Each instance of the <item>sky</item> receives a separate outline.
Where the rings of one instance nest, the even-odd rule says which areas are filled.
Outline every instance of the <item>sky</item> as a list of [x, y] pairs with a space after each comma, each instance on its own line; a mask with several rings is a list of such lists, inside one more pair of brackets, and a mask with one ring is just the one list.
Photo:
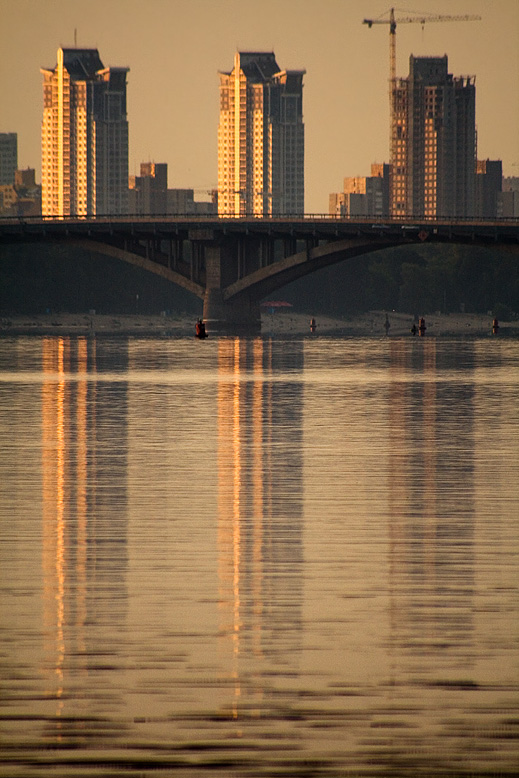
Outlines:
[[[0, 132], [18, 133], [18, 166], [35, 168], [40, 182], [40, 131], [42, 112], [42, 67], [55, 67], [59, 46], [96, 47], [105, 66], [128, 66], [129, 173], [139, 174], [141, 161], [167, 162], [169, 188], [195, 188], [198, 200], [217, 185], [217, 135], [219, 104], [219, 71], [231, 71], [236, 50], [274, 51], [280, 69], [305, 69], [303, 106], [305, 127], [305, 212], [327, 213], [329, 193], [341, 191], [344, 177], [369, 175], [371, 163], [389, 161], [389, 25], [363, 26], [363, 18], [388, 18], [388, 0], [140, 0], [0, 0]], [[476, 76], [476, 114], [479, 159], [501, 159], [505, 176], [519, 176], [519, 0], [416, 0], [417, 5], [395, 6], [396, 18], [425, 12], [441, 15], [481, 15], [482, 21], [409, 23], [396, 26], [397, 77], [408, 76], [410, 56], [448, 56], [450, 74]]]

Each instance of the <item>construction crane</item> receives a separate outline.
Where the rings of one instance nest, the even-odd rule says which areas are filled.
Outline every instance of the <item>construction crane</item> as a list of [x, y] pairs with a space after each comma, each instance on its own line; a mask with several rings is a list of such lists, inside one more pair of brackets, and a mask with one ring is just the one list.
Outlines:
[[367, 24], [370, 29], [374, 25], [384, 24], [389, 25], [389, 89], [390, 111], [390, 130], [391, 136], [390, 141], [391, 145], [390, 150], [390, 155], [392, 155], [393, 114], [394, 102], [393, 96], [396, 85], [396, 29], [398, 24], [415, 23], [421, 23], [423, 28], [425, 23], [434, 22], [476, 21], [482, 18], [476, 15], [437, 15], [425, 13], [399, 17], [395, 17], [395, 8], [389, 9], [389, 18], [382, 18], [385, 14], [375, 19], [364, 19], [362, 24]]
[[424, 13], [409, 16], [395, 17], [395, 9], [391, 8], [389, 12], [389, 19], [379, 17], [375, 19], [364, 19], [362, 24], [367, 24], [370, 29], [373, 25], [384, 24], [389, 25], [390, 69], [390, 94], [396, 79], [396, 32], [397, 24], [412, 23], [421, 23], [423, 28], [425, 23], [434, 22], [474, 21], [481, 20], [481, 17], [476, 15], [436, 15]]

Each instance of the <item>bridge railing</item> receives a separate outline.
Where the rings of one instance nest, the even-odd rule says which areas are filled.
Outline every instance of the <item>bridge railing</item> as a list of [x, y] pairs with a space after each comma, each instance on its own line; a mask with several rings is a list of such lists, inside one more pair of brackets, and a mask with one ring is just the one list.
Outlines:
[[255, 222], [267, 224], [323, 222], [328, 223], [373, 225], [379, 228], [403, 225], [426, 225], [430, 228], [436, 225], [456, 225], [469, 224], [494, 226], [505, 225], [519, 225], [519, 217], [459, 217], [447, 216], [425, 217], [420, 215], [410, 216], [366, 216], [340, 215], [325, 213], [314, 213], [259, 217], [255, 214], [245, 214], [238, 217], [233, 214], [220, 214], [166, 213], [168, 214], [80, 215], [55, 216], [27, 215], [0, 215], [0, 225], [49, 224], [69, 223], [74, 224], [98, 224], [157, 223], [216, 224], [224, 222]]

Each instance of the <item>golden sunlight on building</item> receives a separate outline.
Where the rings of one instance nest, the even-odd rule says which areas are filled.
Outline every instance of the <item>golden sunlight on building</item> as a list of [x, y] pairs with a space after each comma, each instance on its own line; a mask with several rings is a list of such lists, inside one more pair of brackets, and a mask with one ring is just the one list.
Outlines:
[[126, 76], [128, 68], [105, 68], [96, 49], [59, 48], [56, 67], [40, 69], [43, 76], [43, 114], [41, 143], [42, 165], [42, 216], [126, 214], [128, 206], [128, 125], [126, 113]]
[[303, 70], [280, 71], [273, 52], [236, 52], [232, 72], [220, 72], [220, 118], [218, 130], [218, 212], [220, 216], [302, 215], [304, 211], [304, 129], [302, 104]]

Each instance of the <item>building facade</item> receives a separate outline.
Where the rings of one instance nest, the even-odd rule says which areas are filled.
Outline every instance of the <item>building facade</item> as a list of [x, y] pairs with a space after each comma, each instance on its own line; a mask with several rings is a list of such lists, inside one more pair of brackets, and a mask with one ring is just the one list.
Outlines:
[[389, 216], [389, 189], [390, 165], [383, 163], [372, 163], [371, 168], [371, 176], [346, 177], [344, 181], [343, 192], [329, 194], [329, 214], [338, 217], [352, 217], [356, 216], [363, 217], [383, 218]]
[[15, 181], [15, 172], [18, 166], [17, 141], [17, 133], [0, 133], [0, 185], [13, 185]]
[[496, 218], [498, 213], [498, 203], [502, 190], [503, 176], [501, 160], [488, 160], [477, 160], [476, 175], [476, 206], [475, 215], [484, 218]]
[[200, 201], [195, 199], [195, 191], [191, 189], [168, 189], [168, 163], [159, 163], [145, 162], [140, 165], [140, 176], [130, 176], [129, 183], [129, 214], [153, 216], [176, 215], [217, 215], [216, 192], [203, 192], [212, 196], [211, 201]]
[[519, 177], [504, 177], [502, 183], [502, 192], [498, 194], [497, 214], [499, 218], [515, 218], [519, 217]]
[[218, 131], [218, 214], [235, 216], [302, 215], [304, 211], [304, 131], [302, 101], [304, 70], [281, 71], [273, 53], [257, 52], [236, 52], [232, 72], [220, 72], [220, 117]]
[[393, 93], [393, 117], [392, 121], [390, 207], [392, 216], [455, 217], [466, 217], [475, 215], [476, 136], [475, 113], [475, 85], [473, 77], [454, 77], [448, 73], [448, 56], [419, 58], [411, 55], [409, 78], [397, 80]]
[[57, 65], [52, 69], [41, 69], [43, 80], [42, 161], [42, 214], [47, 216], [126, 214], [128, 209], [128, 129], [126, 99], [126, 76], [128, 68], [105, 68], [96, 49], [60, 48], [57, 54]]
[[17, 204], [16, 202], [17, 214], [25, 216], [41, 216], [41, 185], [36, 183], [36, 171], [32, 167], [15, 171], [15, 187], [17, 195]]
[[205, 196], [209, 195], [211, 199], [200, 200], [195, 198], [198, 193], [193, 189], [187, 189], [174, 188], [168, 189], [167, 208], [167, 214], [176, 216], [183, 215], [217, 216], [218, 212], [217, 201], [217, 190], [202, 190]]
[[140, 164], [140, 176], [130, 176], [129, 183], [129, 213], [139, 215], [163, 215], [167, 213], [167, 163], [157, 163], [148, 162]]
[[27, 169], [15, 171], [13, 184], [0, 184], [0, 215], [17, 216], [37, 216], [41, 215], [41, 186], [35, 183], [35, 169], [27, 168]]

